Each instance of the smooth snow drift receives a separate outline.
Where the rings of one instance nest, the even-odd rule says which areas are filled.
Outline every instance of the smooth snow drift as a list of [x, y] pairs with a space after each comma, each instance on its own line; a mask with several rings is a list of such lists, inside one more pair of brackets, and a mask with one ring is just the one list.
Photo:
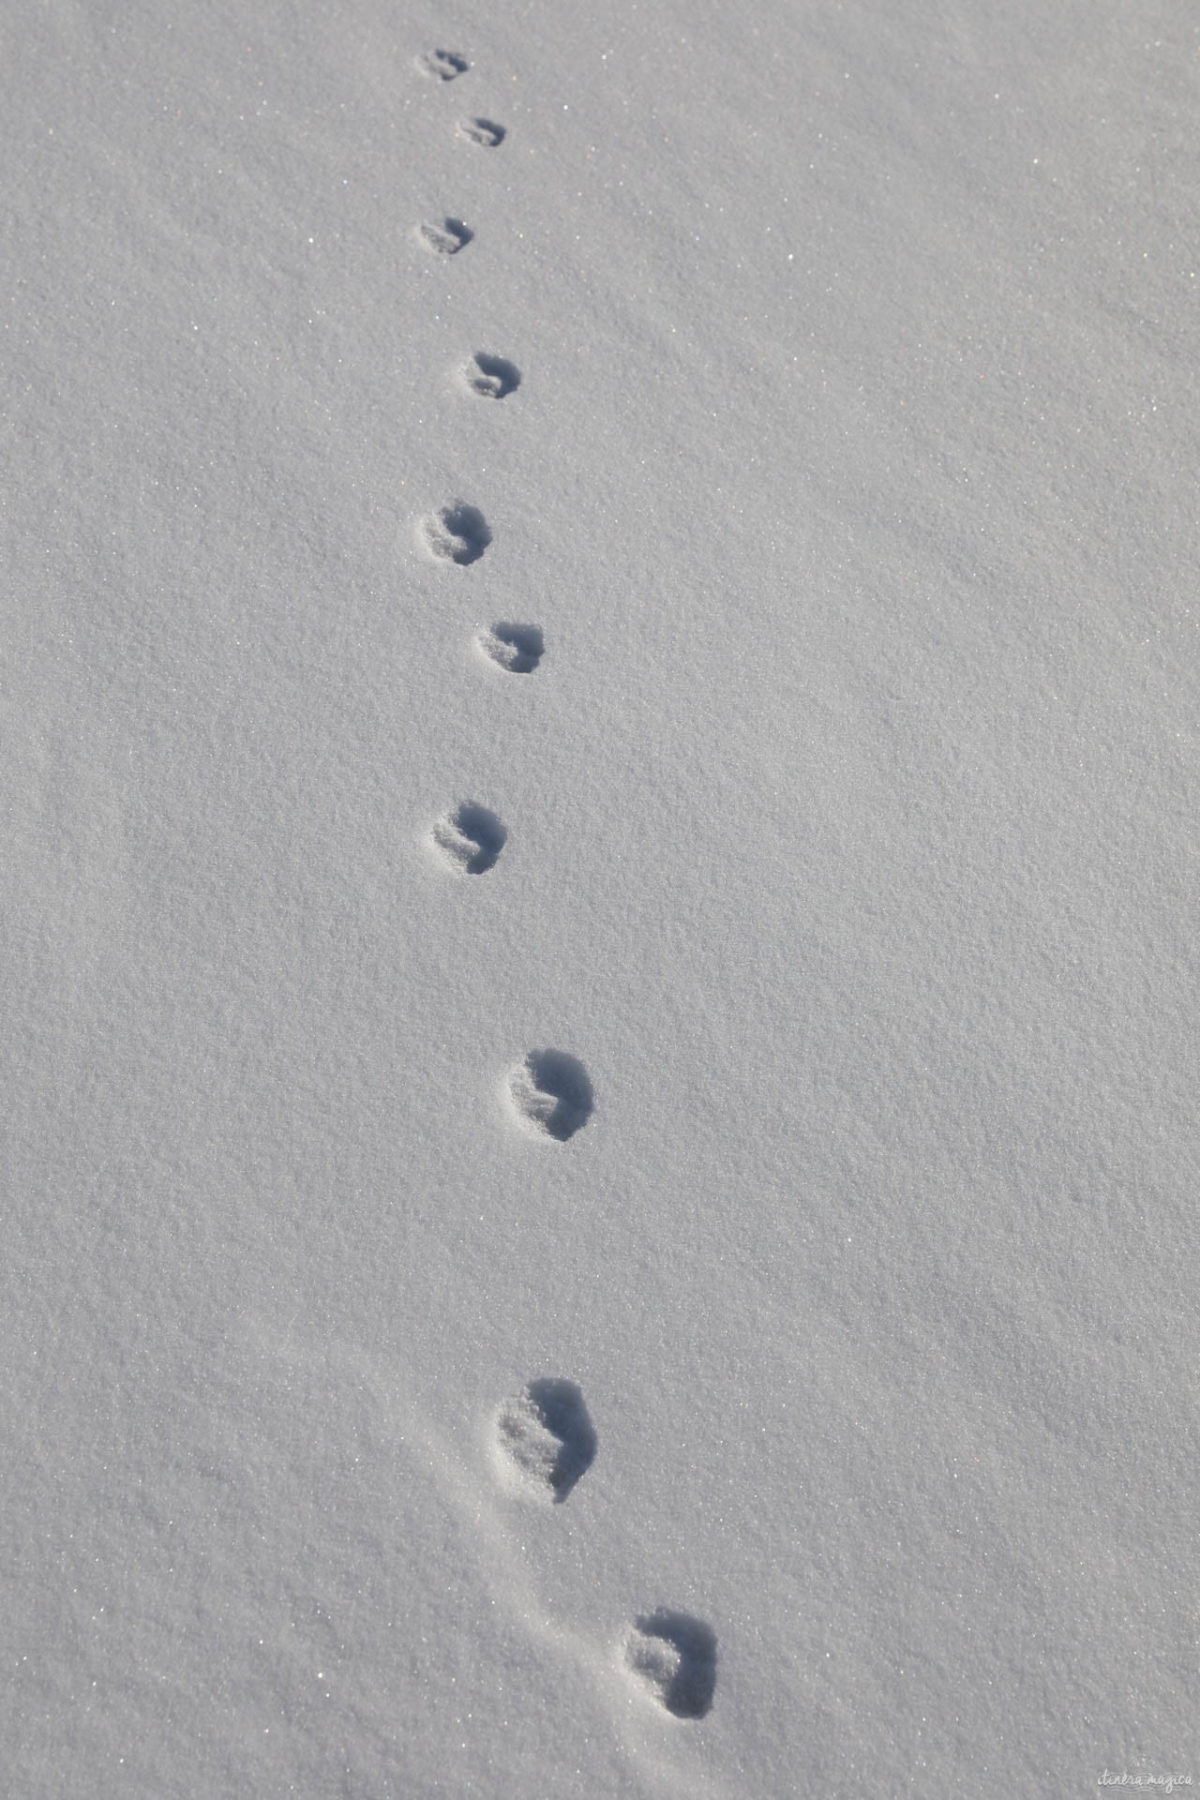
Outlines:
[[3, 967], [3, 1789], [22, 1800], [947, 1800], [1045, 1800], [1200, 1777], [1197, 1681], [1196, 819], [1200, 816], [1196, 154], [1200, 16], [1181, 0], [617, 0], [221, 6], [56, 0], [9, 10], [3, 62], [4, 206]]

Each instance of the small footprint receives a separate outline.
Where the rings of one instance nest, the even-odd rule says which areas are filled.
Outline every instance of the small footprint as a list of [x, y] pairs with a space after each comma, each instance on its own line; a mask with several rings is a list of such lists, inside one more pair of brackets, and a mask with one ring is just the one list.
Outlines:
[[492, 541], [492, 535], [481, 510], [457, 498], [420, 521], [418, 534], [428, 552], [438, 561], [467, 567], [479, 559]]
[[445, 858], [458, 872], [476, 875], [484, 873], [494, 867], [507, 840], [507, 831], [499, 817], [489, 809], [474, 802], [464, 802], [433, 827], [431, 836]]
[[477, 641], [481, 650], [494, 662], [509, 673], [528, 674], [536, 670], [544, 653], [544, 638], [541, 629], [535, 626], [504, 622], [500, 622], [480, 634]]
[[497, 1442], [518, 1485], [533, 1496], [554, 1503], [562, 1503], [593, 1462], [597, 1447], [597, 1436], [579, 1386], [569, 1380], [544, 1378], [530, 1382], [521, 1394], [503, 1405], [496, 1421]]
[[586, 1124], [594, 1109], [594, 1096], [591, 1083], [583, 1064], [571, 1054], [554, 1050], [531, 1051], [509, 1075], [509, 1093], [521, 1122], [534, 1133], [564, 1143]]
[[424, 248], [437, 255], [451, 256], [456, 254], [472, 241], [474, 234], [461, 220], [447, 217], [439, 224], [425, 222], [415, 228], [415, 235]]
[[436, 49], [416, 58], [416, 66], [425, 74], [435, 79], [445, 82], [451, 81], [468, 70], [469, 64], [467, 59], [459, 53], [442, 49]]
[[625, 1640], [624, 1653], [625, 1665], [654, 1699], [672, 1715], [681, 1719], [698, 1719], [707, 1714], [713, 1703], [717, 1669], [717, 1639], [709, 1625], [687, 1614], [661, 1608], [649, 1615], [639, 1617]]
[[507, 134], [506, 128], [493, 121], [483, 118], [470, 118], [459, 121], [456, 128], [459, 135], [471, 142], [482, 147], [498, 147], [504, 140]]
[[461, 372], [462, 381], [469, 391], [481, 397], [504, 399], [518, 388], [522, 380], [520, 370], [509, 360], [479, 351], [470, 359]]

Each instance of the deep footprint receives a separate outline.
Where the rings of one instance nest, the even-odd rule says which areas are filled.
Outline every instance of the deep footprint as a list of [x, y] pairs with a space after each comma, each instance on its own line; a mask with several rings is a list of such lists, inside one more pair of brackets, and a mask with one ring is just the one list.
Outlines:
[[439, 223], [423, 223], [416, 227], [416, 237], [423, 247], [435, 254], [445, 256], [455, 255], [471, 242], [474, 234], [461, 220], [447, 217]]
[[439, 562], [468, 566], [480, 559], [492, 541], [492, 535], [481, 510], [457, 498], [419, 522], [418, 533], [426, 549]]
[[545, 649], [543, 633], [539, 627], [508, 622], [498, 622], [489, 630], [482, 632], [478, 637], [479, 648], [497, 665], [510, 673], [529, 674], [537, 669]]
[[469, 391], [477, 396], [503, 400], [521, 385], [521, 372], [511, 361], [480, 351], [474, 355], [462, 370], [462, 381]]
[[442, 49], [437, 49], [416, 58], [416, 66], [425, 74], [440, 81], [447, 82], [466, 72], [469, 66], [467, 59], [459, 53]]
[[529, 1052], [509, 1076], [510, 1098], [521, 1121], [531, 1132], [564, 1143], [586, 1124], [594, 1109], [593, 1089], [584, 1065], [574, 1056], [554, 1049]]
[[433, 827], [432, 838], [444, 857], [457, 872], [476, 875], [486, 872], [494, 867], [507, 840], [507, 831], [499, 817], [489, 809], [474, 802], [464, 802]]
[[521, 1488], [532, 1495], [555, 1504], [564, 1501], [594, 1460], [598, 1440], [580, 1388], [571, 1381], [547, 1377], [531, 1382], [520, 1396], [505, 1403], [496, 1421], [497, 1442]]
[[717, 1639], [709, 1625], [687, 1614], [661, 1608], [651, 1614], [638, 1618], [625, 1641], [624, 1658], [627, 1667], [657, 1703], [679, 1719], [698, 1719], [707, 1714], [713, 1703], [717, 1670]]
[[506, 128], [493, 121], [483, 118], [472, 118], [458, 121], [457, 132], [467, 140], [482, 147], [498, 147], [506, 137]]

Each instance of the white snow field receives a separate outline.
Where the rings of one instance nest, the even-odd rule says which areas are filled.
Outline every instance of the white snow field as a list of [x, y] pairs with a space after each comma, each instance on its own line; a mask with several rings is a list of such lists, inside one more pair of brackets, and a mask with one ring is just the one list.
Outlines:
[[17, 1800], [356, 1800], [1011, 1799], [1200, 1778], [1198, 1318], [1198, 381], [1200, 13], [1184, 0], [332, 0], [26, 0], [9, 7], [0, 70], [4, 129], [3, 1098], [4, 1155], [1, 1791]]

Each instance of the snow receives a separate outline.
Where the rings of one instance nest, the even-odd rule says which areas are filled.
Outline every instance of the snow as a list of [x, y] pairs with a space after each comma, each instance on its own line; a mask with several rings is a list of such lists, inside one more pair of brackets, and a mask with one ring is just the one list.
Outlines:
[[1110, 1775], [1200, 1778], [1196, 1696], [1196, 663], [1194, 137], [1200, 22], [1177, 0], [1032, 3], [676, 0], [231, 7], [52, 0], [11, 20], [2, 79], [7, 140], [3, 688], [5, 1094], [3, 1764], [14, 1795], [671, 1798], [1084, 1794]]

